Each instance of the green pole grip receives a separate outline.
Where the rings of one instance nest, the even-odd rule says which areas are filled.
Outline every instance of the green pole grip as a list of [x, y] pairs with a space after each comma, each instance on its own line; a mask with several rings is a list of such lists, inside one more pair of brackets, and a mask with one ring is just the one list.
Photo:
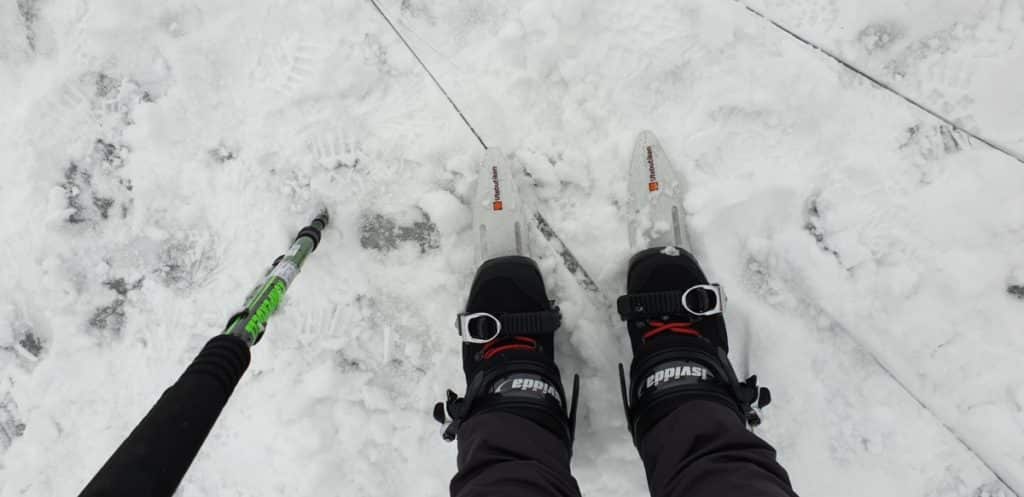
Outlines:
[[260, 284], [251, 292], [242, 309], [230, 318], [224, 334], [238, 337], [251, 347], [259, 342], [265, 332], [269, 318], [279, 307], [289, 286], [300, 271], [308, 255], [317, 249], [322, 233], [328, 222], [327, 212], [323, 211], [307, 226], [301, 229], [287, 252], [275, 260], [269, 271]]

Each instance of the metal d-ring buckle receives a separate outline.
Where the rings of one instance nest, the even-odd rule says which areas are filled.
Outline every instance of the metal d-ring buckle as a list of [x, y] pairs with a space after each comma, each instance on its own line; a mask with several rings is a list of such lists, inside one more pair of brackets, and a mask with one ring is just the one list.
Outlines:
[[[726, 300], [725, 294], [720, 285], [716, 283], [710, 284], [695, 285], [686, 290], [681, 297], [681, 304], [688, 312], [696, 316], [708, 316], [722, 313], [724, 309]], [[710, 309], [702, 311], [697, 311], [690, 308], [687, 302], [689, 294], [696, 290], [701, 290], [711, 292], [715, 298], [715, 305]]]
[[[459, 314], [457, 318], [458, 329], [461, 338], [464, 343], [481, 344], [485, 344], [490, 342], [497, 338], [501, 331], [501, 323], [499, 319], [491, 314], [484, 312], [469, 314]], [[470, 325], [473, 320], [479, 318], [488, 318], [494, 322], [495, 326], [495, 331], [492, 336], [485, 338], [479, 338], [473, 337], [470, 331]]]

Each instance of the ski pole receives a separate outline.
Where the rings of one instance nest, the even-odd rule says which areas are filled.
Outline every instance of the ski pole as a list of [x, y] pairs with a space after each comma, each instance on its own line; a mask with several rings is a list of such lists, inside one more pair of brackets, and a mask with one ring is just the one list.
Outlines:
[[177, 488], [250, 361], [249, 348], [257, 343], [264, 333], [268, 319], [278, 307], [285, 292], [301, 268], [307, 256], [317, 248], [328, 221], [327, 211], [322, 211], [309, 225], [302, 228], [286, 253], [276, 259], [262, 281], [248, 296], [243, 309], [231, 317], [223, 333], [209, 340], [183, 374], [163, 395], [83, 490], [79, 497], [117, 496], [150, 497], [170, 497]]

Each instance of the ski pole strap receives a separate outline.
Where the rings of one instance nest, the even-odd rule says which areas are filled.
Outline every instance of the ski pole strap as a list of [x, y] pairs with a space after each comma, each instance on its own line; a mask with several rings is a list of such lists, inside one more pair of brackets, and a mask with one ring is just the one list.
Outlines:
[[561, 313], [556, 306], [549, 310], [532, 312], [491, 314], [483, 312], [473, 313], [460, 313], [456, 320], [456, 327], [463, 342], [478, 344], [488, 343], [500, 337], [531, 336], [541, 336], [553, 334], [561, 325]]
[[719, 284], [703, 284], [694, 286], [682, 291], [671, 291], [631, 294], [620, 296], [617, 301], [617, 310], [622, 320], [635, 320], [656, 319], [665, 316], [684, 316], [693, 321], [706, 316], [721, 314], [724, 310], [726, 299], [724, 291]]

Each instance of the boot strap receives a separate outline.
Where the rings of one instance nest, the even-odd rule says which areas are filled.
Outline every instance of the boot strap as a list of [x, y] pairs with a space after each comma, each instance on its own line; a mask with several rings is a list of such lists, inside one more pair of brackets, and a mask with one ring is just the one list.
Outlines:
[[724, 291], [718, 283], [696, 285], [684, 290], [630, 294], [620, 296], [617, 300], [617, 310], [623, 321], [633, 320], [656, 319], [666, 316], [683, 316], [694, 322], [702, 317], [720, 314], [724, 311], [727, 299]]
[[532, 312], [512, 313], [500, 313], [494, 314], [483, 312], [458, 314], [455, 325], [461, 338], [464, 343], [485, 344], [500, 338], [520, 336], [530, 337], [552, 335], [561, 325], [561, 313], [557, 306], [548, 310]]

